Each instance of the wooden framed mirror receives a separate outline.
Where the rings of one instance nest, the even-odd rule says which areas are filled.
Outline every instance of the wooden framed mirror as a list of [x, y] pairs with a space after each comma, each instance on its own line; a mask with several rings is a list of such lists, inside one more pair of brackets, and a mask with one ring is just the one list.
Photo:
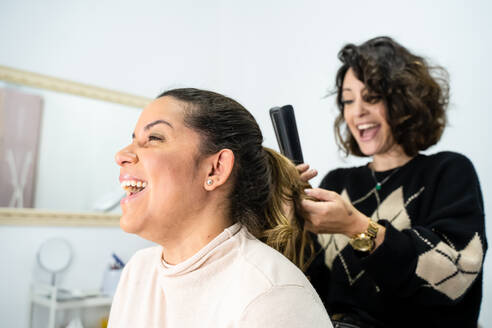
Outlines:
[[152, 99], [8, 67], [0, 66], [0, 193], [0, 225], [60, 225], [83, 226], [116, 226], [119, 221], [118, 199], [122, 194], [118, 180], [118, 168], [113, 159], [114, 153], [130, 141], [132, 131], [140, 110], [149, 103]]

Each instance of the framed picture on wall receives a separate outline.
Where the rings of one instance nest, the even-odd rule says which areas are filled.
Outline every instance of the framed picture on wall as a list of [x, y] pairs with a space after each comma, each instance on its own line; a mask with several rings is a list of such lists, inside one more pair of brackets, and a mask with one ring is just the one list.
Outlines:
[[43, 102], [41, 97], [37, 95], [27, 94], [17, 90], [6, 88], [0, 88], [0, 203], [0, 207], [7, 207], [30, 208], [34, 207], [34, 199], [36, 167], [38, 154]]

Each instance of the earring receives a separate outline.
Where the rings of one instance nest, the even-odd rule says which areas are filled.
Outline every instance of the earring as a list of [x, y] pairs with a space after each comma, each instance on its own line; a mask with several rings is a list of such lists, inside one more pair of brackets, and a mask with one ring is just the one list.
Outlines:
[[208, 179], [206, 182], [206, 184], [210, 186], [211, 185], [213, 184], [213, 180], [212, 179]]

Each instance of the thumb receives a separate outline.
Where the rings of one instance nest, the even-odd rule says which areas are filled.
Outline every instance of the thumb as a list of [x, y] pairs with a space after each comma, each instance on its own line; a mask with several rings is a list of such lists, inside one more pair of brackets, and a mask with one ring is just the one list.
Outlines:
[[306, 189], [304, 190], [307, 195], [320, 201], [332, 201], [336, 199], [338, 195], [336, 192], [335, 192], [320, 188], [313, 188], [311, 189]]

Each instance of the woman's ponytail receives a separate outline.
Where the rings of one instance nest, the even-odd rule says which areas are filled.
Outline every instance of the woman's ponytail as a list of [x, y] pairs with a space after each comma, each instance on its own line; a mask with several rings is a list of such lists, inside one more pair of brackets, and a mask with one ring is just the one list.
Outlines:
[[308, 183], [302, 181], [298, 171], [295, 166], [288, 158], [269, 148], [264, 147], [268, 159], [268, 163], [271, 179], [270, 194], [268, 202], [264, 210], [265, 228], [260, 238], [267, 244], [280, 252], [295, 264], [303, 271], [305, 272], [311, 261], [314, 254], [314, 247], [308, 233], [304, 228], [305, 216], [301, 206], [301, 201], [304, 194], [304, 189], [310, 187]]

